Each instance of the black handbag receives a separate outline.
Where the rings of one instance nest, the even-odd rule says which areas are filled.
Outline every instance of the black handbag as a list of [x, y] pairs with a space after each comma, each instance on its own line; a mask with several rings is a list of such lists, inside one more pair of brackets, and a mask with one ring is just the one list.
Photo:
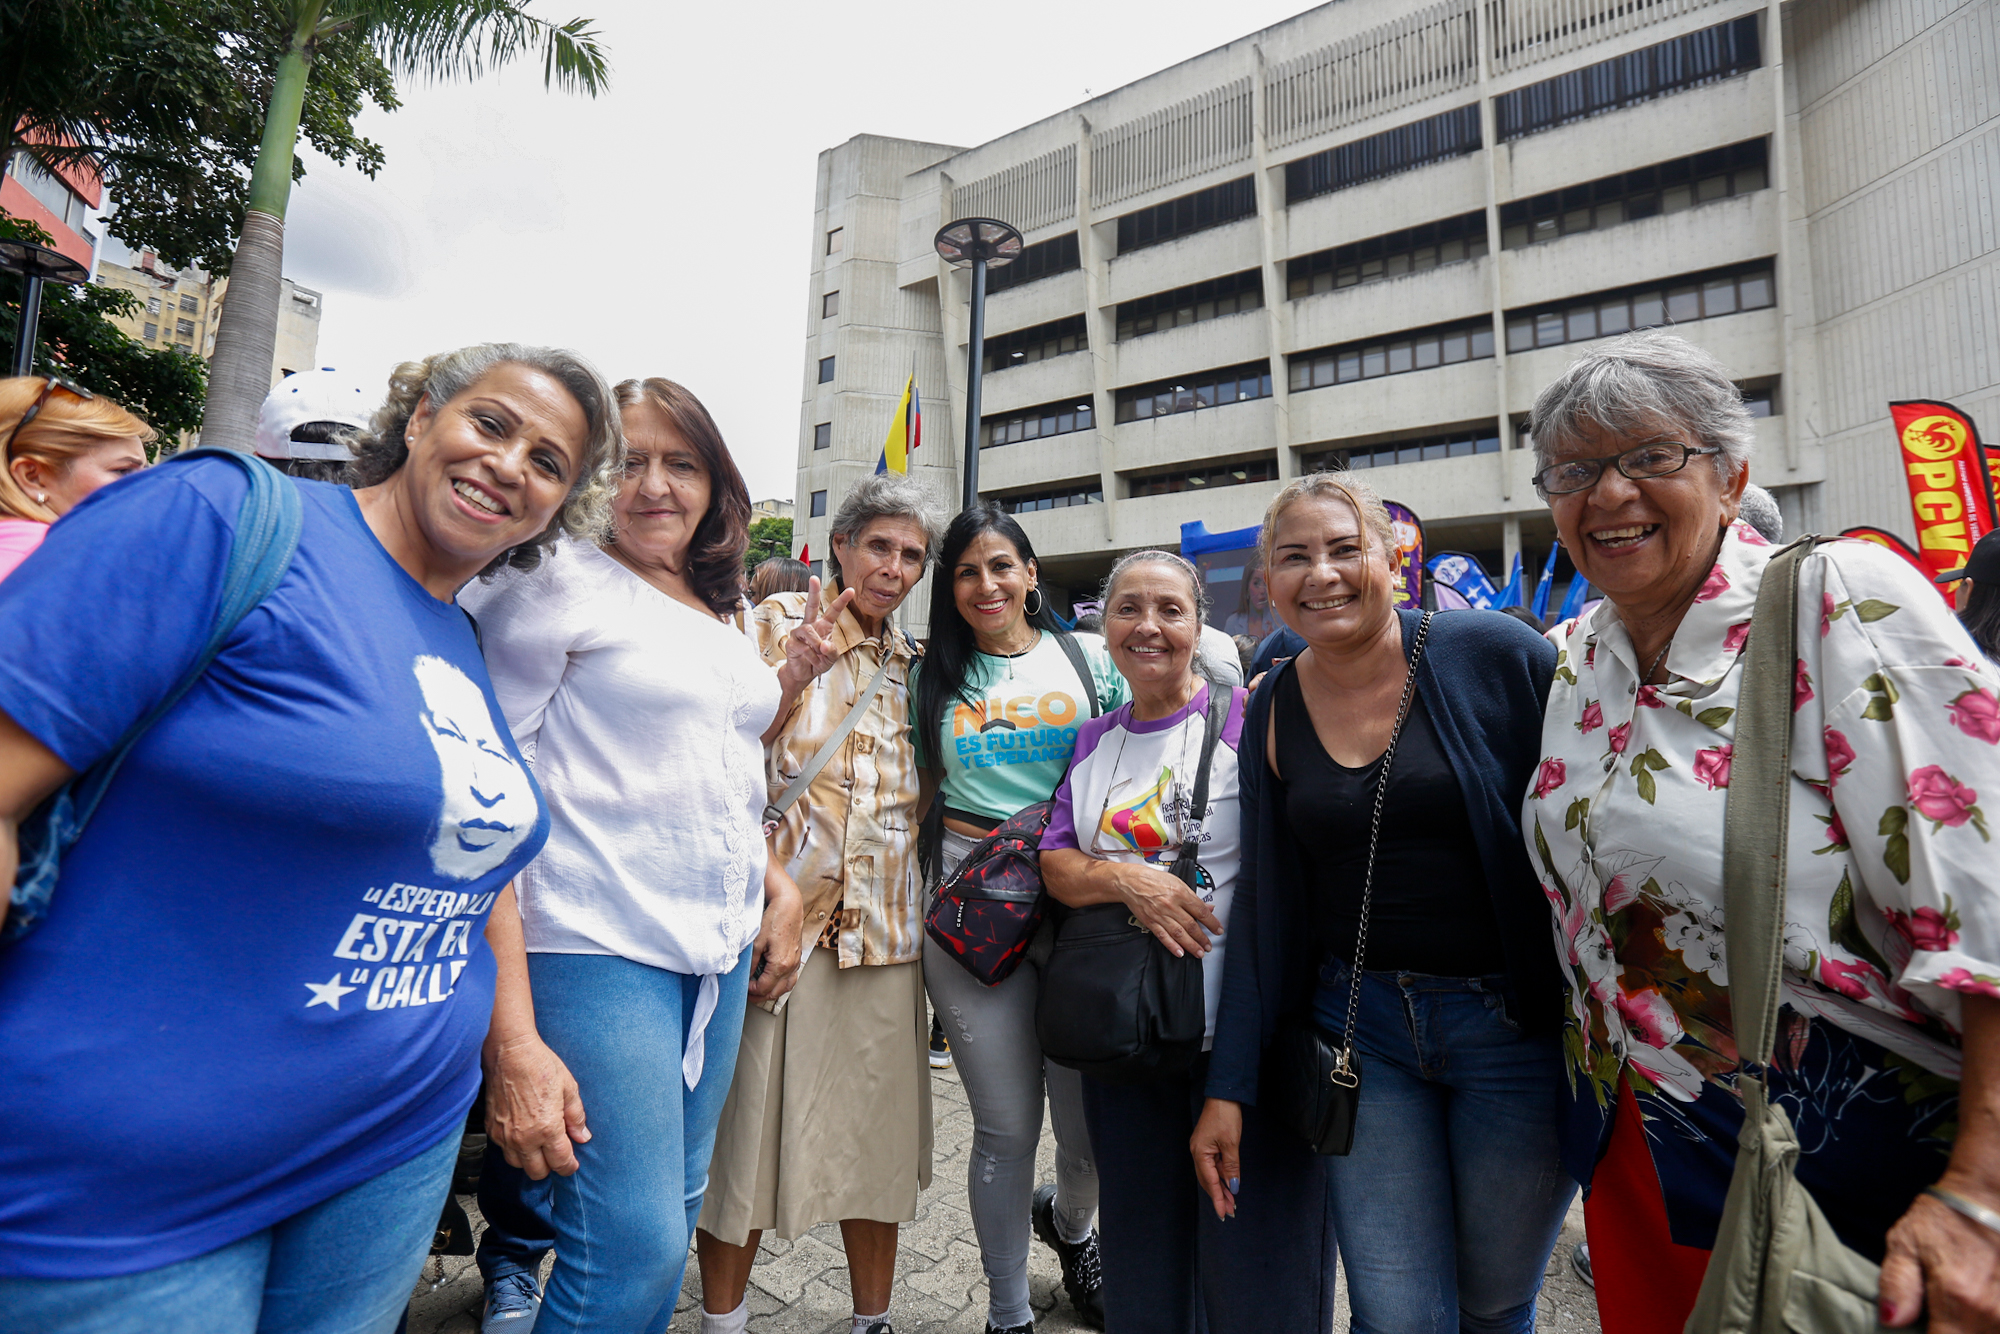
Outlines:
[[1264, 1057], [1265, 1105], [1318, 1155], [1346, 1156], [1352, 1148], [1362, 1073], [1354, 1042], [1377, 849], [1387, 787], [1396, 747], [1413, 701], [1418, 670], [1432, 613], [1426, 611], [1419, 620], [1396, 722], [1378, 773], [1365, 875], [1344, 1031], [1337, 1039], [1302, 1015], [1283, 1018]]
[[[1036, 1034], [1047, 1059], [1109, 1083], [1141, 1084], [1185, 1073], [1200, 1054], [1206, 1026], [1202, 960], [1192, 955], [1175, 956], [1121, 903], [1110, 903], [1066, 911], [1059, 923], [1050, 959], [1043, 968], [1036, 1012]], [[1197, 825], [1206, 814], [1213, 752], [1226, 720], [1234, 691], [1211, 684], [1205, 732], [1189, 809]], [[1169, 871], [1193, 889], [1198, 879], [1198, 841], [1185, 841]]]

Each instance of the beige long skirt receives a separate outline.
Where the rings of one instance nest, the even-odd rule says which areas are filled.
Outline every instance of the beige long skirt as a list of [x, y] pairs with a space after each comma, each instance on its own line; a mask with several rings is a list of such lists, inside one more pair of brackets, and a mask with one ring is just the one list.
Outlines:
[[813, 948], [787, 1005], [775, 1015], [755, 1006], [748, 1008], [732, 1086], [723, 1108], [698, 1227], [728, 1244], [744, 1245], [751, 1230], [766, 1230], [790, 1241], [821, 1222], [852, 1218], [899, 1223], [914, 1220], [918, 1191], [930, 1185], [933, 1140], [922, 963], [839, 969], [831, 950]]

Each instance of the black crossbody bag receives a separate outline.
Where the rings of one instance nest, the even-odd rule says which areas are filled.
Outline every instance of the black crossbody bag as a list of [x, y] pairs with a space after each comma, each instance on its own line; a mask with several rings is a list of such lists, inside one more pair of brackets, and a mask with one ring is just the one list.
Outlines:
[[[1202, 959], [1191, 955], [1175, 956], [1120, 902], [1068, 910], [1060, 922], [1049, 960], [1042, 971], [1036, 1016], [1037, 1038], [1048, 1059], [1106, 1082], [1137, 1085], [1185, 1073], [1199, 1056], [1206, 1026]], [[1197, 826], [1205, 820], [1213, 755], [1233, 698], [1233, 689], [1211, 682], [1205, 732], [1189, 808]], [[1185, 842], [1168, 870], [1192, 890], [1197, 885], [1199, 842]]]
[[1432, 613], [1426, 612], [1419, 621], [1397, 718], [1378, 773], [1364, 883], [1344, 1031], [1337, 1041], [1306, 1017], [1290, 1016], [1281, 1021], [1264, 1058], [1267, 1106], [1317, 1154], [1343, 1157], [1351, 1151], [1355, 1131], [1361, 1074], [1355, 1036], [1377, 850], [1385, 798], [1396, 748], [1414, 698], [1417, 676]]

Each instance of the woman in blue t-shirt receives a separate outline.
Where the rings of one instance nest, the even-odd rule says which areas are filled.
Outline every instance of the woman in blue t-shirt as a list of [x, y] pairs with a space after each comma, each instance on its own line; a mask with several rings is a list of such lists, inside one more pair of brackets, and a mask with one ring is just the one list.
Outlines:
[[[523, 1163], [574, 1171], [571, 1142], [589, 1138], [573, 1079], [536, 1035], [511, 881], [547, 837], [545, 806], [498, 710], [458, 588], [494, 565], [532, 566], [559, 535], [599, 531], [623, 461], [617, 409], [604, 379], [571, 353], [503, 344], [469, 348], [401, 366], [355, 460], [359, 490], [296, 480], [304, 516], [296, 553], [277, 588], [241, 622], [200, 682], [134, 746], [83, 837], [69, 850], [46, 921], [0, 953], [0, 1145], [0, 1307], [8, 1331], [390, 1331], [422, 1265], [485, 1055], [496, 1091], [488, 1131]], [[199, 458], [145, 472], [92, 496], [53, 527], [37, 557], [0, 586], [0, 875], [12, 884], [18, 823], [67, 777], [98, 762], [197, 657], [215, 613], [248, 478], [227, 460]]]
[[[930, 645], [912, 683], [913, 723], [919, 762], [943, 805], [941, 850], [925, 849], [927, 866], [940, 853], [945, 877], [981, 838], [1021, 809], [1050, 798], [1068, 767], [1080, 723], [1125, 701], [1128, 689], [1095, 635], [1069, 636], [1061, 630], [1042, 592], [1032, 543], [1012, 516], [988, 502], [960, 512], [946, 532], [932, 589]], [[986, 988], [934, 942], [925, 940], [925, 985], [948, 1034], [974, 1116], [975, 1148], [968, 1173], [970, 1204], [990, 1290], [988, 1330], [1001, 1334], [1033, 1327], [1027, 1279], [1028, 1220], [1061, 1261], [1066, 1290], [1083, 1319], [1103, 1328], [1095, 1227], [1097, 1191], [1077, 1072], [1045, 1061], [1035, 1034], [1035, 998], [1054, 933], [1046, 924], [1015, 974]], [[1045, 1082], [1057, 1140], [1057, 1183], [1035, 1190], [1034, 1176]]]

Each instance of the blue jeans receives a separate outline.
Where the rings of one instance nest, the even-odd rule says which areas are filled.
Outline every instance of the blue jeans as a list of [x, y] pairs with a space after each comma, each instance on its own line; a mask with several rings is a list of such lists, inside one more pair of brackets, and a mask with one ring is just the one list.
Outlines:
[[720, 997], [706, 1030], [704, 1071], [695, 1089], [686, 1088], [681, 1063], [701, 979], [613, 956], [530, 953], [528, 963], [539, 1032], [577, 1079], [592, 1139], [575, 1147], [580, 1166], [573, 1176], [554, 1178], [551, 1201], [557, 1259], [536, 1327], [538, 1334], [568, 1334], [583, 1330], [662, 1334], [673, 1315], [702, 1198], [721, 1110], [731, 1084], [746, 1002], [751, 953], [747, 948], [720, 982]]
[[188, 1260], [131, 1275], [89, 1279], [0, 1279], [0, 1326], [12, 1334], [388, 1334], [397, 1327], [422, 1268], [453, 1173], [462, 1132], [457, 1123], [443, 1140], [414, 1159], [232, 1244]]
[[1196, 1179], [1188, 1144], [1203, 1104], [1208, 1062], [1204, 1055], [1187, 1075], [1136, 1086], [1114, 1085], [1083, 1077], [1083, 1102], [1097, 1163], [1106, 1330], [1111, 1334], [1321, 1334], [1333, 1326], [1336, 1258], [1325, 1180], [1307, 1146], [1268, 1122], [1255, 1106], [1245, 1106], [1238, 1211], [1228, 1224], [1219, 1220]]
[[[1353, 1334], [1531, 1334], [1544, 1271], [1575, 1189], [1558, 1158], [1559, 1124], [1567, 1095], [1557, 1035], [1524, 1036], [1507, 1014], [1504, 976], [1465, 978], [1363, 971], [1356, 1036], [1363, 1078], [1352, 1154], [1325, 1160], [1349, 1294]], [[1350, 966], [1338, 960], [1323, 968], [1313, 1017], [1331, 1035], [1345, 1030]]]

